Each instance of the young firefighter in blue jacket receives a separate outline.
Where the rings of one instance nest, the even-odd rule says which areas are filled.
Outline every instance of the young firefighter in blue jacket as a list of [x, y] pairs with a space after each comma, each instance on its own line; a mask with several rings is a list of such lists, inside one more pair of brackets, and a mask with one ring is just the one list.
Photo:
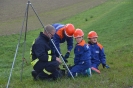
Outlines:
[[[71, 67], [70, 70], [73, 76], [77, 76], [77, 74], [81, 74], [86, 72], [85, 71], [86, 69], [91, 68], [91, 58], [90, 54], [91, 56], [90, 50], [88, 44], [85, 43], [85, 40], [83, 40], [84, 33], [83, 32], [81, 29], [76, 29], [74, 33], [74, 37], [77, 43], [75, 46], [74, 51], [75, 56], [74, 59], [74, 66]], [[68, 73], [69, 78], [71, 76], [69, 72]]]
[[59, 65], [61, 62], [60, 58], [57, 58], [56, 56], [51, 49], [50, 44], [50, 38], [52, 38], [55, 33], [55, 30], [53, 26], [51, 25], [47, 25], [45, 28], [44, 32], [40, 32], [40, 34], [33, 44], [32, 47], [31, 52], [32, 60], [31, 64], [33, 67], [34, 71], [32, 71], [32, 75], [36, 81], [36, 79], [40, 79], [42, 80], [51, 78], [55, 79], [58, 78], [58, 73], [57, 68], [58, 70]]
[[[56, 32], [54, 36], [53, 37], [54, 42], [56, 46], [60, 53], [61, 53], [60, 50], [61, 52], [60, 47], [60, 43], [65, 43], [63, 42], [67, 41], [67, 52], [64, 57], [66, 61], [67, 58], [69, 58], [70, 52], [72, 50], [73, 46], [73, 34], [75, 30], [74, 26], [72, 25], [74, 24], [66, 24], [66, 25], [58, 23], [56, 23], [51, 25], [56, 29]], [[55, 49], [53, 48], [55, 50], [57, 58], [58, 56], [59, 58], [59, 55]]]
[[92, 67], [96, 68], [97, 70], [99, 66], [101, 63], [104, 69], [105, 67], [108, 68], [110, 67], [107, 65], [106, 64], [106, 59], [103, 46], [99, 43], [97, 41], [98, 36], [96, 32], [94, 31], [90, 31], [88, 34], [88, 40], [89, 40], [88, 44], [91, 51], [91, 61]]

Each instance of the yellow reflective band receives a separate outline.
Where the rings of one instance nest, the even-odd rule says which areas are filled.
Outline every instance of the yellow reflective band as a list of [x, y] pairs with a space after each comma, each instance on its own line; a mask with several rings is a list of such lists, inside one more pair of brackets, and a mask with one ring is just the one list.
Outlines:
[[50, 51], [49, 49], [48, 54], [51, 54], [51, 50]]
[[33, 67], [39, 60], [40, 59], [36, 59], [32, 61], [31, 64]]
[[46, 71], [44, 67], [43, 72], [49, 75], [53, 74], [52, 73], [47, 71], [47, 69]]
[[30, 49], [30, 51], [30, 56], [32, 53]]
[[48, 55], [48, 61], [51, 61], [52, 60], [52, 56], [50, 55]]
[[[30, 59], [32, 59], [32, 47], [30, 49]], [[35, 39], [32, 43], [32, 45], [35, 43]]]

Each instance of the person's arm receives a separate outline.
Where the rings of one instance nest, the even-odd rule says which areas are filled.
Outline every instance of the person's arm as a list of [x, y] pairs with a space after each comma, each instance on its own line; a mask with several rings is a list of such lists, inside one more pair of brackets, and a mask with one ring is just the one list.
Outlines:
[[37, 57], [40, 61], [47, 62], [51, 61], [56, 60], [56, 57], [53, 55], [48, 54], [45, 50], [45, 45], [41, 44], [35, 44], [34, 47], [34, 51]]
[[106, 64], [106, 59], [104, 51], [104, 48], [102, 48], [101, 50], [100, 48], [100, 52], [99, 55], [100, 53], [99, 57], [100, 55], [100, 60], [102, 64]]
[[106, 68], [104, 67], [109, 68], [110, 68], [106, 63], [106, 58], [104, 53], [104, 49], [102, 49], [101, 53], [100, 51], [101, 56], [101, 60], [103, 68]]
[[103, 46], [99, 43], [97, 43], [97, 44], [99, 48], [99, 56], [100, 62], [103, 64], [101, 65], [105, 64], [106, 66], [106, 59]]
[[68, 37], [66, 41], [67, 41], [67, 49], [69, 53], [72, 49], [73, 47], [73, 37]]
[[84, 60], [86, 57], [84, 54], [84, 50], [83, 46], [77, 45], [75, 49], [74, 50], [75, 58], [74, 59], [74, 63], [77, 64], [84, 64]]
[[[59, 52], [62, 53], [60, 52], [60, 39], [59, 36], [57, 34], [54, 35], [53, 40], [54, 40], [54, 43]], [[55, 49], [55, 53], [57, 57], [59, 57], [59, 55], [56, 49]], [[55, 47], [54, 47], [55, 48]]]
[[67, 40], [67, 51], [65, 55], [65, 58], [69, 58], [70, 54], [71, 49], [72, 51], [73, 45], [73, 37], [67, 37], [66, 42]]
[[90, 62], [89, 66], [90, 65], [89, 67], [91, 67], [91, 53], [88, 45], [87, 44], [85, 45], [80, 48], [81, 50], [79, 54], [80, 54], [80, 64], [84, 64], [86, 61], [90, 61], [89, 64]]

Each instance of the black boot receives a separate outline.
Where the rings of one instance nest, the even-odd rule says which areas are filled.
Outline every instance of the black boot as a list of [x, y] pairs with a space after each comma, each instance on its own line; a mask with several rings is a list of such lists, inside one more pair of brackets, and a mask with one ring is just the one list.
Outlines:
[[38, 74], [34, 69], [31, 73], [35, 81], [36, 79], [37, 81], [37, 76]]
[[65, 69], [61, 69], [60, 71], [62, 76], [66, 76], [66, 72]]
[[59, 69], [55, 71], [55, 73], [54, 71], [52, 75], [53, 79], [53, 80], [57, 80], [57, 79], [62, 77], [63, 76], [61, 70]]

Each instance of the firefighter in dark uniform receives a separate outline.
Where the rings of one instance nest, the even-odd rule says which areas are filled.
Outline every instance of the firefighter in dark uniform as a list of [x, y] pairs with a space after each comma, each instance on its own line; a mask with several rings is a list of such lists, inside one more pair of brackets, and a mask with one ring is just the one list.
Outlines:
[[56, 55], [52, 52], [50, 44], [50, 40], [53, 36], [55, 33], [55, 28], [53, 26], [49, 25], [48, 25], [46, 26], [45, 27], [45, 28], [44, 32], [40, 32], [40, 35], [39, 36], [35, 41], [32, 46], [31, 52], [32, 60], [31, 64], [33, 67], [34, 71], [32, 71], [32, 75], [34, 79], [40, 79], [42, 80], [51, 78], [53, 79], [57, 79], [59, 75], [58, 72], [58, 70], [57, 70], [59, 66], [59, 65], [61, 62], [60, 58], [56, 57]]

